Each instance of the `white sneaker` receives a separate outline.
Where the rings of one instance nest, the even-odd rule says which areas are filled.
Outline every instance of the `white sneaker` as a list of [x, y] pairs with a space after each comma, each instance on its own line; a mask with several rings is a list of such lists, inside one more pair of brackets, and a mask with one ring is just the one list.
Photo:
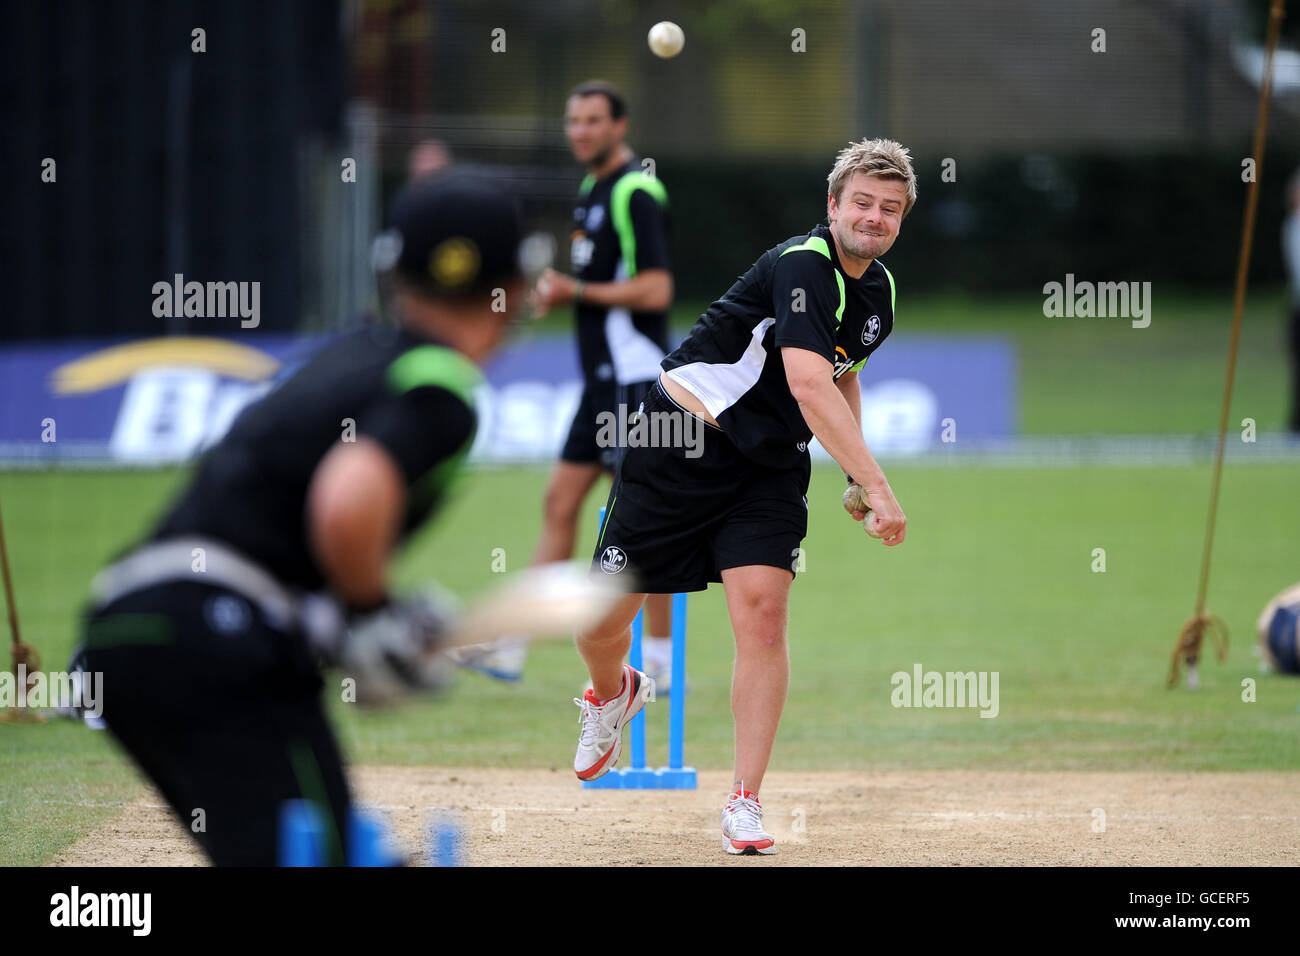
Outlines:
[[481, 673], [497, 680], [515, 682], [521, 679], [527, 653], [527, 642], [504, 638], [490, 643], [464, 646], [447, 651], [447, 657], [461, 667]]
[[671, 664], [665, 665], [660, 662], [644, 659], [642, 664], [645, 668], [645, 673], [655, 681], [657, 694], [668, 695], [671, 690]]
[[582, 709], [581, 733], [574, 763], [574, 772], [580, 780], [593, 780], [602, 776], [614, 767], [621, 752], [622, 732], [624, 727], [655, 695], [655, 682], [641, 672], [623, 664], [623, 683], [619, 694], [602, 704], [598, 703], [592, 690], [588, 689], [582, 699], [574, 698], [574, 703]]
[[722, 812], [721, 826], [723, 835], [723, 846], [727, 853], [735, 855], [776, 854], [773, 837], [763, 829], [762, 820], [763, 811], [756, 794], [742, 790], [731, 794], [727, 805]]
[[667, 695], [671, 689], [672, 661], [671, 640], [663, 640], [644, 638], [642, 642], [642, 658], [644, 672], [656, 681], [656, 695]]

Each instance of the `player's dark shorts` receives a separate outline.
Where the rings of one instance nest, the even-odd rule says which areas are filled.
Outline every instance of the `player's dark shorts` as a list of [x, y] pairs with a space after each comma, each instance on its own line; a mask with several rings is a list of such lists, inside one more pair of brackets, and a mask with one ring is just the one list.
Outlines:
[[560, 457], [562, 461], [578, 464], [598, 464], [606, 471], [613, 472], [624, 449], [617, 447], [601, 447], [598, 437], [600, 429], [598, 415], [605, 411], [617, 416], [620, 403], [626, 407], [628, 417], [636, 411], [655, 381], [647, 381], [619, 385], [615, 381], [586, 383]]
[[322, 678], [302, 635], [274, 628], [257, 605], [236, 592], [207, 583], [183, 581], [158, 584], [125, 595], [88, 616], [82, 661], [87, 672], [102, 672], [102, 716], [108, 728], [156, 785], [215, 865], [276, 866], [279, 807], [287, 799], [305, 798], [318, 804], [325, 820], [327, 859], [336, 864], [345, 860], [349, 795], [339, 750], [321, 705]]
[[[593, 560], [593, 571], [606, 574], [632, 573], [635, 591], [670, 593], [704, 590], [710, 582], [720, 582], [723, 569], [764, 564], [793, 572], [807, 527], [807, 494], [811, 465], [806, 455], [800, 469], [774, 469], [760, 465], [743, 455], [721, 430], [694, 417], [703, 447], [629, 447], [617, 471]], [[645, 414], [667, 411], [689, 416], [656, 382], [645, 399]]]

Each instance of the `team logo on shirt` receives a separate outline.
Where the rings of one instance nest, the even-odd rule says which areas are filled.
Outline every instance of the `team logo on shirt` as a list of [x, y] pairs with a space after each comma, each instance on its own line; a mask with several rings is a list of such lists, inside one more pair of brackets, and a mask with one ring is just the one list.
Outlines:
[[585, 231], [589, 234], [594, 234], [599, 228], [603, 221], [604, 213], [604, 206], [596, 205], [591, 208], [587, 214], [585, 224]]
[[872, 315], [865, 324], [862, 334], [862, 343], [865, 345], [870, 345], [876, 340], [880, 333], [881, 323], [878, 315]]
[[574, 270], [580, 272], [589, 265], [594, 251], [594, 242], [582, 229], [577, 229], [571, 234], [571, 263]]
[[608, 574], [616, 574], [624, 570], [627, 564], [627, 555], [622, 549], [615, 546], [605, 548], [601, 558], [601, 570]]
[[206, 621], [213, 630], [221, 634], [230, 635], [245, 631], [250, 625], [252, 618], [251, 609], [245, 601], [237, 596], [226, 594], [219, 594], [207, 600], [203, 608]]

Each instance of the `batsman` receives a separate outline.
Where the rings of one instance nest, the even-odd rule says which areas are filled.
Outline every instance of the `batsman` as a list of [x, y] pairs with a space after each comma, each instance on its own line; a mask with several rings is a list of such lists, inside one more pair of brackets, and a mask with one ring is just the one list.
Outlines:
[[260, 866], [276, 864], [278, 810], [286, 799], [307, 799], [323, 812], [329, 863], [347, 860], [349, 792], [338, 744], [324, 714], [321, 663], [336, 665], [360, 703], [384, 703], [407, 693], [437, 690], [454, 668], [438, 650], [450, 618], [447, 603], [391, 594], [386, 578], [388, 559], [402, 541], [438, 510], [469, 449], [477, 425], [470, 395], [480, 377], [478, 367], [502, 341], [510, 312], [494, 307], [504, 289], [506, 302], [524, 302], [519, 214], [498, 184], [449, 175], [407, 187], [397, 198], [376, 250], [377, 266], [392, 278], [397, 326], [375, 325], [337, 339], [240, 417], [197, 467], [191, 482], [143, 542], [100, 573], [94, 581], [82, 656], [84, 669], [104, 674], [106, 726], [156, 785], [214, 864]]

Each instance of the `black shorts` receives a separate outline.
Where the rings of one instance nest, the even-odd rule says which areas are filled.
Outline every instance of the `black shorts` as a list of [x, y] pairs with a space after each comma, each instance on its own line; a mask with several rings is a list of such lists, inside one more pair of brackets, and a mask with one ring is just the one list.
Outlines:
[[[593, 559], [593, 571], [606, 574], [632, 573], [629, 590], [669, 593], [703, 590], [729, 568], [756, 565], [779, 567], [794, 574], [799, 548], [807, 530], [807, 495], [811, 464], [806, 454], [800, 468], [775, 469], [758, 464], [743, 455], [722, 431], [691, 415], [703, 440], [695, 447], [629, 447], [617, 471]], [[690, 415], [655, 383], [644, 402], [644, 413], [667, 412]]]
[[620, 403], [626, 407], [628, 417], [635, 412], [653, 384], [654, 380], [619, 385], [615, 381], [586, 383], [560, 457], [562, 461], [578, 464], [599, 464], [601, 468], [611, 473], [615, 470], [623, 449], [616, 447], [601, 447], [598, 437], [600, 427], [597, 416], [604, 411], [617, 415]]
[[108, 728], [166, 798], [215, 865], [276, 866], [279, 811], [285, 799], [304, 798], [316, 803], [325, 821], [327, 861], [338, 865], [345, 860], [350, 799], [340, 752], [321, 705], [322, 678], [302, 635], [273, 628], [257, 605], [237, 593], [210, 584], [186, 581], [158, 584], [126, 595], [89, 616], [81, 659], [87, 672], [102, 672], [102, 716]]

